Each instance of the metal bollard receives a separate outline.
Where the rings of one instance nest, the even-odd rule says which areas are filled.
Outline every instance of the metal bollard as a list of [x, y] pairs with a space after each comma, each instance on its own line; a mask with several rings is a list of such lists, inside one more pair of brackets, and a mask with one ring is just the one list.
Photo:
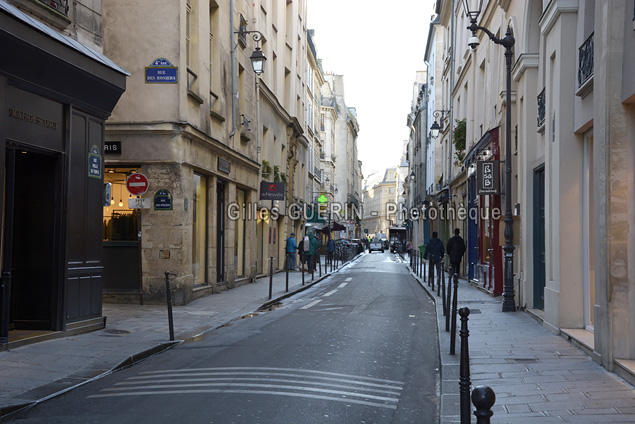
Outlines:
[[471, 396], [472, 402], [476, 408], [474, 414], [477, 418], [477, 424], [490, 424], [490, 419], [493, 414], [491, 409], [495, 402], [496, 398], [494, 391], [490, 387], [484, 386], [477, 386], [472, 390], [472, 394]]
[[286, 282], [285, 289], [287, 293], [289, 289], [289, 265], [291, 258], [291, 254], [287, 253], [286, 262]]
[[169, 278], [170, 271], [165, 271], [166, 290], [167, 308], [168, 312], [169, 332], [170, 341], [174, 341], [174, 329], [173, 318], [172, 303], [170, 287]]
[[461, 328], [460, 332], [461, 342], [460, 373], [460, 379], [459, 383], [460, 389], [460, 408], [461, 424], [470, 424], [471, 420], [470, 386], [469, 348], [468, 343], [469, 332], [468, 330], [469, 308], [464, 307], [459, 310], [461, 318]]
[[273, 257], [270, 257], [270, 268], [269, 277], [270, 275], [269, 282], [269, 300], [273, 299], [272, 298], [272, 288], [273, 284], [272, 280], [273, 276]]
[[[445, 331], [448, 332], [450, 331], [450, 318], [451, 314], [452, 284], [452, 280], [453, 276], [448, 276], [447, 289], [447, 299], [443, 301], [446, 303], [447, 312], [448, 312], [446, 316]], [[454, 278], [458, 279], [458, 275], [454, 273]]]
[[319, 270], [319, 275], [321, 279], [322, 276], [322, 271], [321, 260], [321, 256], [318, 252], [318, 262], [317, 262]]
[[442, 260], [440, 263], [440, 267], [441, 269], [438, 276], [437, 287], [437, 296], [439, 297], [441, 293], [441, 287], [445, 281], [445, 271]]
[[455, 354], [456, 334], [456, 330], [457, 322], [456, 324], [457, 314], [457, 303], [458, 281], [458, 275], [454, 280], [454, 284], [452, 304], [451, 328], [450, 341], [450, 354], [453, 355]]
[[315, 266], [314, 259], [315, 261], [314, 256], [316, 255], [312, 255], [311, 258], [309, 265], [311, 269], [311, 281], [314, 281], [314, 268]]
[[[448, 322], [447, 318], [449, 317], [448, 308], [449, 305], [446, 302], [446, 294], [445, 281], [444, 279], [440, 282], [439, 283], [439, 287], [443, 289], [442, 290], [441, 298], [443, 306], [443, 314], [445, 318], [446, 316], [446, 323]], [[446, 327], [446, 331], [448, 330]]]
[[434, 280], [436, 271], [435, 269], [436, 267], [436, 263], [432, 257], [430, 262], [431, 264], [430, 270], [429, 283], [430, 283], [432, 292], [436, 291], [435, 290], [435, 284]]

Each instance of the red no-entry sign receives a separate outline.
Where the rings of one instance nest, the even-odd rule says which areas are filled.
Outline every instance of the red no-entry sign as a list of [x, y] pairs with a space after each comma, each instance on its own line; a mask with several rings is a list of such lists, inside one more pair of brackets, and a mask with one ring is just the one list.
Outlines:
[[143, 174], [139, 173], [136, 173], [131, 175], [127, 178], [126, 185], [128, 191], [133, 195], [140, 196], [147, 192], [149, 185], [147, 177]]

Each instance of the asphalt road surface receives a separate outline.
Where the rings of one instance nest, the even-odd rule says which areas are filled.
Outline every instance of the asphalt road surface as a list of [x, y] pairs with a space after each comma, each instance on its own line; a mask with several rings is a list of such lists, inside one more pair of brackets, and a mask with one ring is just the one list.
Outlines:
[[201, 340], [184, 344], [10, 417], [9, 423], [180, 423], [251, 424], [368, 423], [439, 423], [439, 354], [433, 303], [392, 253], [374, 253], [362, 256], [336, 274], [268, 311], [255, 314], [208, 333]]

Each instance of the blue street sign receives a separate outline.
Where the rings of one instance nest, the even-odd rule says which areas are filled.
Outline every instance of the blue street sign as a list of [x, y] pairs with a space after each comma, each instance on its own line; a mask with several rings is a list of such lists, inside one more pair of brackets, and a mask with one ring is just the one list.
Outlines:
[[146, 83], [166, 83], [170, 84], [178, 82], [178, 67], [173, 66], [168, 59], [160, 58], [153, 61], [152, 65], [145, 68], [145, 75]]

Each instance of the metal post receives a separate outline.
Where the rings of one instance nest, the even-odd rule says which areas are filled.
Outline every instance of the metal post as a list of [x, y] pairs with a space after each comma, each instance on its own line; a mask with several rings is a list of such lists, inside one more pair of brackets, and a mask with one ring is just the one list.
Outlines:
[[449, 276], [448, 278], [447, 289], [447, 298], [445, 302], [447, 306], [447, 311], [445, 327], [445, 331], [448, 332], [450, 331], [451, 310], [452, 288], [452, 279], [458, 279], [458, 274], [454, 274], [453, 276]]
[[286, 262], [286, 279], [285, 292], [288, 292], [289, 288], [289, 265], [291, 258], [291, 253], [287, 253]]
[[437, 287], [437, 296], [439, 297], [441, 294], [441, 286], [444, 286], [445, 278], [445, 271], [442, 260], [440, 263], [440, 267], [441, 269], [438, 276]]
[[447, 318], [449, 315], [448, 310], [448, 306], [449, 306], [446, 302], [446, 293], [445, 284], [445, 280], [443, 277], [443, 280], [439, 282], [439, 288], [443, 288], [442, 289], [441, 299], [443, 303], [443, 314], [446, 318], [446, 322], [447, 322]]
[[460, 373], [460, 380], [459, 384], [460, 388], [460, 400], [461, 424], [470, 424], [471, 420], [470, 385], [471, 385], [470, 378], [469, 353], [468, 339], [469, 335], [468, 326], [468, 319], [470, 313], [469, 308], [465, 307], [458, 310], [461, 317], [461, 328], [460, 332], [461, 342]]
[[472, 402], [476, 408], [474, 414], [477, 418], [477, 424], [490, 424], [490, 419], [493, 414], [491, 409], [495, 402], [496, 398], [494, 391], [490, 387], [484, 386], [477, 386], [472, 390], [472, 394], [471, 396]]
[[454, 280], [454, 284], [452, 304], [452, 309], [450, 343], [450, 354], [453, 355], [455, 354], [456, 335], [457, 321], [456, 323], [457, 317], [457, 303], [458, 281], [458, 275]]
[[165, 270], [166, 292], [167, 307], [168, 313], [169, 331], [170, 341], [174, 341], [174, 328], [173, 319], [172, 304], [171, 293], [170, 289], [169, 276], [170, 272]]
[[432, 292], [436, 291], [435, 290], [435, 284], [434, 280], [436, 271], [435, 269], [436, 267], [436, 263], [432, 257], [431, 258], [430, 262], [431, 264], [430, 272], [429, 283], [430, 283]]
[[504, 256], [504, 286], [502, 312], [516, 311], [513, 278], [513, 257], [514, 247], [513, 243], [512, 192], [512, 169], [511, 124], [511, 86], [512, 48], [515, 41], [508, 26], [505, 39], [509, 41], [505, 44], [506, 74], [506, 125], [505, 129], [506, 143], [505, 162], [506, 172], [505, 195], [505, 228], [504, 233], [505, 237]]
[[[304, 268], [303, 264], [301, 264], [302, 276], [302, 286], [306, 285], [305, 284]], [[304, 256], [303, 257], [304, 259]]]
[[273, 299], [272, 298], [272, 288], [273, 284], [272, 280], [273, 276], [273, 257], [270, 257], [270, 268], [269, 277], [270, 275], [269, 282], [269, 300]]
[[322, 271], [321, 260], [321, 256], [318, 251], [318, 263], [319, 273], [320, 279], [322, 276]]
[[311, 281], [314, 281], [314, 276], [315, 258], [315, 254], [313, 255], [311, 255], [311, 259], [309, 265], [311, 269]]

